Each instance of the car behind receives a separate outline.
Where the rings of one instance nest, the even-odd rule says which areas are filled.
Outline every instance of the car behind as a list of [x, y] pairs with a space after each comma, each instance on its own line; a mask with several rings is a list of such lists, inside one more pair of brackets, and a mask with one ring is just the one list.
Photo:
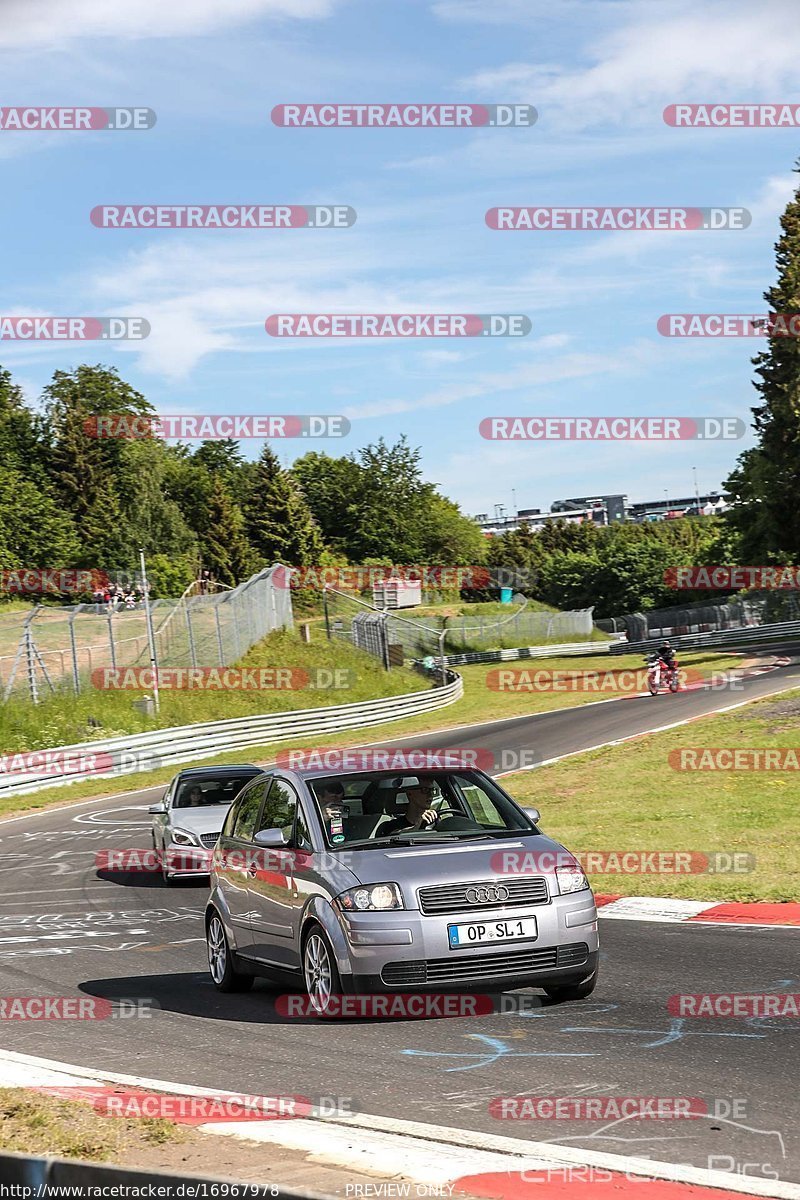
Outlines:
[[250, 763], [220, 767], [197, 767], [184, 769], [174, 777], [161, 800], [148, 808], [153, 817], [152, 837], [154, 849], [159, 853], [163, 880], [168, 885], [179, 877], [205, 876], [209, 874], [213, 849], [228, 811], [244, 784], [262, 773], [262, 769]]

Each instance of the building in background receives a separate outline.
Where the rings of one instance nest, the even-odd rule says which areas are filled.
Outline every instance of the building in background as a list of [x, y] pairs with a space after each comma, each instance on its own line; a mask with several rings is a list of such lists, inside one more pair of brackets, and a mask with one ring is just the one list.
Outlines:
[[585, 512], [591, 514], [591, 519], [602, 525], [625, 521], [627, 510], [627, 496], [620, 494], [614, 494], [597, 497], [583, 497], [556, 501], [551, 504], [551, 513]]
[[516, 516], [504, 515], [492, 518], [485, 514], [479, 514], [475, 518], [486, 537], [518, 530], [525, 525], [535, 530], [558, 521], [574, 524], [592, 520], [605, 525], [606, 521], [597, 519], [602, 515], [597, 509], [581, 509], [543, 513], [539, 510], [525, 509], [518, 512]]
[[629, 504], [627, 496], [619, 494], [573, 498], [554, 501], [546, 514], [536, 508], [526, 508], [510, 514], [504, 505], [496, 503], [494, 515], [479, 514], [474, 517], [486, 537], [519, 530], [524, 523], [534, 530], [556, 521], [564, 521], [571, 524], [590, 521], [601, 526], [628, 521], [639, 523], [689, 516], [709, 516], [724, 512], [729, 506], [720, 492], [714, 492], [703, 495], [696, 494], [691, 497], [670, 497], [666, 492], [662, 499]]
[[636, 503], [629, 507], [628, 519], [638, 523], [668, 519], [672, 519], [683, 516], [707, 516], [716, 515], [725, 511], [730, 506], [719, 492], [687, 497], [670, 497], [665, 495], [663, 499]]

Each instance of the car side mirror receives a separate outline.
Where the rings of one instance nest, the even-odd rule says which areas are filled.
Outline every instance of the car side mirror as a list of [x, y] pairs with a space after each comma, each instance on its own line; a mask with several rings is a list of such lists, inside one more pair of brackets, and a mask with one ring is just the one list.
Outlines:
[[160, 814], [165, 812], [166, 810], [163, 800], [154, 805], [149, 806], [148, 811], [151, 814]]
[[541, 818], [540, 810], [534, 807], [525, 807], [523, 810], [525, 813], [534, 824], [538, 825]]
[[267, 849], [277, 849], [285, 847], [287, 843], [283, 830], [279, 828], [272, 828], [259, 831], [254, 838], [254, 843], [257, 845]]

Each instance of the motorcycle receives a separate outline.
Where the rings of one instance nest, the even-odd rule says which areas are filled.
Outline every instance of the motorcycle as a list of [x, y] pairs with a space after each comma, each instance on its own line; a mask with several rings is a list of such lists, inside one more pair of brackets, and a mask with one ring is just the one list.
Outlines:
[[671, 693], [676, 693], [679, 689], [679, 668], [676, 661], [671, 665], [664, 660], [659, 653], [654, 653], [647, 656], [648, 671], [647, 678], [648, 689], [651, 695], [656, 696], [663, 687], [667, 687]]

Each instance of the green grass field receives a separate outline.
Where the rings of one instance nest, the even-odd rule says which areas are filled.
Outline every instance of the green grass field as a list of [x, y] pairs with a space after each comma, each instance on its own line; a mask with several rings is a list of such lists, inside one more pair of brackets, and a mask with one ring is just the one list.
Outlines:
[[800, 900], [800, 831], [797, 771], [763, 771], [679, 770], [670, 766], [669, 753], [686, 747], [789, 748], [800, 750], [800, 696], [797, 691], [752, 703], [734, 712], [700, 719], [670, 731], [644, 736], [628, 743], [583, 754], [546, 767], [503, 777], [503, 785], [519, 802], [540, 808], [543, 830], [574, 851], [674, 850], [704, 853], [739, 852], [755, 855], [755, 869], [742, 873], [704, 874], [594, 874], [589, 879], [596, 892], [629, 895], [665, 896], [703, 900]]

